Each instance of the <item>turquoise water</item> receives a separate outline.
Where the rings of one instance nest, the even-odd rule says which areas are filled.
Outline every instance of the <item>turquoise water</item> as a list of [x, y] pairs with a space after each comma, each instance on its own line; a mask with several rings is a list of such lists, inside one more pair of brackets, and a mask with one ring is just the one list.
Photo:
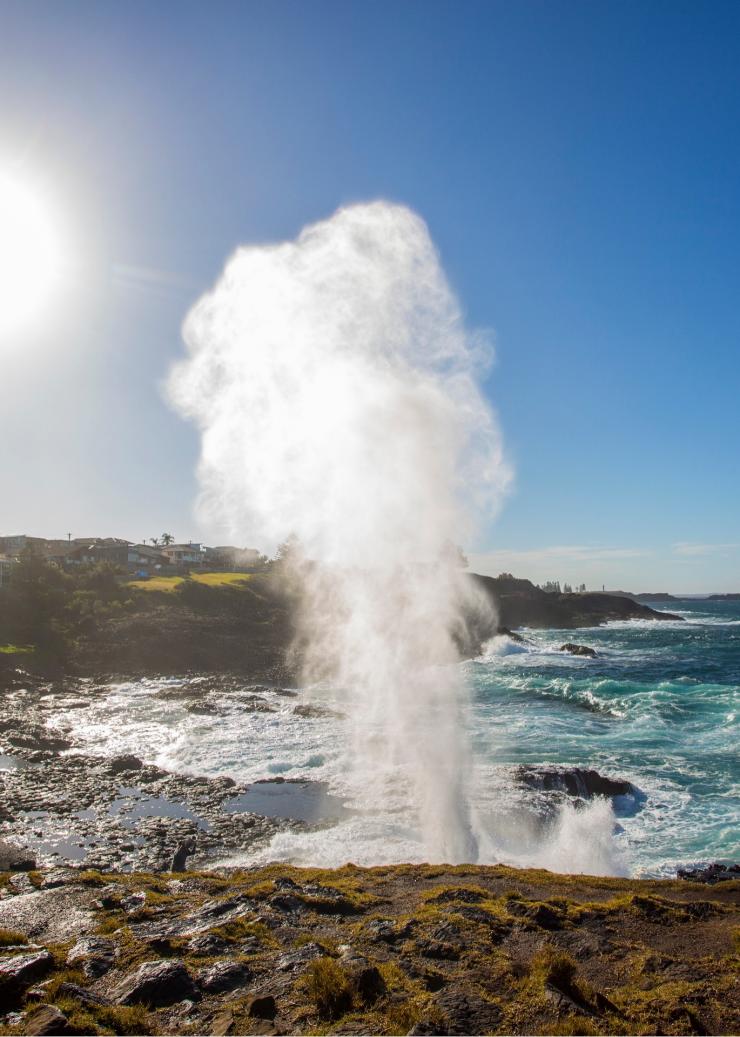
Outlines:
[[[477, 759], [496, 761], [496, 766], [516, 764], [559, 764], [593, 768], [606, 775], [628, 779], [642, 791], [636, 800], [617, 804], [616, 821], [611, 827], [620, 870], [633, 874], [673, 874], [677, 866], [700, 861], [739, 859], [740, 755], [738, 751], [738, 707], [740, 695], [740, 602], [693, 600], [657, 604], [658, 609], [680, 615], [684, 622], [630, 621], [574, 631], [521, 631], [533, 643], [519, 646], [506, 638], [496, 638], [483, 658], [467, 665], [473, 696], [472, 728]], [[501, 826], [502, 804], [511, 799], [511, 788], [501, 786], [497, 794], [490, 774], [481, 773], [480, 787], [494, 788], [486, 806], [491, 830]], [[570, 852], [578, 853], [608, 820], [601, 815], [570, 833]], [[599, 653], [596, 659], [568, 656], [556, 650], [566, 640], [589, 645]]]

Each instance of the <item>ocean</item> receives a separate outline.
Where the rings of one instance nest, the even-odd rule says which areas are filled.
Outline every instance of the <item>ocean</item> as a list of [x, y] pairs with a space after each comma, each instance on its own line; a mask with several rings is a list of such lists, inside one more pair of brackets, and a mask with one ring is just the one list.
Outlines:
[[[576, 630], [520, 631], [528, 643], [520, 644], [504, 636], [493, 639], [480, 658], [462, 664], [471, 696], [463, 721], [468, 725], [472, 748], [468, 791], [480, 863], [506, 862], [577, 873], [671, 876], [679, 866], [739, 858], [740, 755], [738, 751], [738, 697], [740, 693], [740, 602], [688, 599], [657, 606], [682, 617], [682, 621], [632, 621]], [[306, 864], [338, 865], [350, 860], [362, 865], [425, 860], [424, 845], [408, 797], [401, 760], [380, 804], [363, 802], [362, 790], [351, 780], [352, 724], [335, 699], [314, 690], [241, 687], [224, 692], [217, 680], [179, 677], [116, 682], [85, 711], [60, 712], [59, 721], [71, 723], [86, 752], [106, 754], [130, 752], [166, 768], [191, 773], [228, 775], [238, 780], [299, 779], [307, 783], [302, 794], [318, 789], [343, 810], [327, 810], [322, 827], [278, 833], [268, 846], [246, 847], [237, 863], [288, 860]], [[635, 795], [577, 803], [563, 795], [544, 794], [517, 781], [515, 768], [555, 766], [593, 769], [606, 776], [631, 782]], [[568, 640], [595, 648], [597, 658], [575, 657], [556, 650]], [[194, 712], [179, 692], [186, 683], [193, 692], [202, 687], [202, 709]], [[262, 786], [262, 804], [279, 787]]]

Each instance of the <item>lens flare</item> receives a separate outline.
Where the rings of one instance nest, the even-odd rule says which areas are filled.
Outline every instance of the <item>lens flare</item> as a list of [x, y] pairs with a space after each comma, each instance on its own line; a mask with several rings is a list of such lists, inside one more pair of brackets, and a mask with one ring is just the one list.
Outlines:
[[19, 332], [35, 323], [47, 308], [58, 282], [62, 264], [61, 248], [53, 217], [42, 195], [21, 181], [0, 172], [0, 336], [4, 337]]

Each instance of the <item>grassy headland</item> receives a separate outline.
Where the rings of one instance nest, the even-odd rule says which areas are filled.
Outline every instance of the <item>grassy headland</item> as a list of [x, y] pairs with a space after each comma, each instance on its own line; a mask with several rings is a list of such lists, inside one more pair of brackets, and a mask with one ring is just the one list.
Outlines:
[[[246, 871], [173, 875], [70, 873], [57, 886], [0, 901], [0, 992], [24, 1017], [0, 1029], [4, 1033], [34, 1033], [30, 1015], [39, 1003], [57, 1007], [72, 1033], [658, 1034], [737, 1033], [740, 1022], [736, 976], [738, 961], [738, 882], [728, 882], [712, 888], [686, 882], [577, 877], [499, 867], [404, 865], [366, 869], [349, 866], [331, 871], [277, 865]], [[47, 952], [32, 984], [2, 977], [4, 962]], [[43, 875], [31, 872], [32, 885], [43, 886]]]

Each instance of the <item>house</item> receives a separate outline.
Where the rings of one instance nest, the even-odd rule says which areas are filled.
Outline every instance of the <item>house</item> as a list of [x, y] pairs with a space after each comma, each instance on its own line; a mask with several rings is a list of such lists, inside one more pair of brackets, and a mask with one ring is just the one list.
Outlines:
[[171, 563], [161, 549], [144, 544], [128, 544], [126, 564], [128, 571], [137, 575], [147, 576], [154, 572], [158, 572], [168, 567]]
[[200, 543], [190, 543], [184, 544], [172, 544], [163, 546], [159, 549], [163, 555], [165, 555], [169, 563], [179, 569], [191, 568], [196, 566], [201, 568], [204, 558], [204, 552]]
[[103, 563], [119, 568], [127, 569], [130, 541], [112, 537], [104, 538], [76, 538], [71, 541], [67, 564], [77, 564], [89, 565]]

